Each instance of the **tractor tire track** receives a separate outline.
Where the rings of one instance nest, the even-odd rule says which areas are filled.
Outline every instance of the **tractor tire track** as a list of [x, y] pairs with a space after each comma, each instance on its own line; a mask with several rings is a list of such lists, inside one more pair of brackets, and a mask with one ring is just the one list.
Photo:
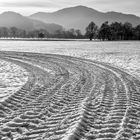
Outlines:
[[140, 81], [131, 75], [117, 68], [111, 66], [104, 63], [61, 55], [41, 54], [9, 52], [0, 53], [0, 59], [19, 65], [28, 72], [28, 81], [23, 85], [21, 89], [10, 96], [4, 101], [0, 103], [0, 139], [5, 140], [5, 139], [14, 140], [131, 140], [140, 140]]

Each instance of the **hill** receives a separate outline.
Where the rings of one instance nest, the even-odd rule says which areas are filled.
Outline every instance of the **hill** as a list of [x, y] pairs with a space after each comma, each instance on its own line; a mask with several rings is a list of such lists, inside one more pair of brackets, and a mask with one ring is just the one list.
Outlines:
[[7, 27], [7, 28], [11, 27], [15, 27], [21, 29], [25, 29], [23, 30], [30, 31], [40, 29], [45, 29], [50, 33], [52, 33], [56, 31], [57, 30], [62, 30], [63, 28], [62, 26], [55, 24], [48, 24], [41, 21], [35, 20], [36, 19], [31, 19], [27, 17], [26, 17], [14, 12], [12, 12], [8, 11], [10, 12], [5, 12], [1, 14], [0, 15], [0, 27]]
[[34, 14], [29, 17], [29, 18], [38, 20], [42, 21], [46, 23], [54, 23], [59, 24], [66, 28], [67, 29], [71, 28], [80, 29], [83, 33], [85, 29], [85, 27], [90, 23], [88, 22], [94, 21], [99, 27], [103, 22], [108, 21], [109, 21], [109, 23], [117, 21], [118, 22], [123, 22], [121, 23], [128, 22], [129, 22], [133, 24], [133, 26], [140, 24], [140, 17], [138, 17], [134, 15], [126, 14], [115, 12], [108, 12], [106, 13], [100, 12], [91, 8], [90, 8], [83, 6], [75, 6], [77, 7], [72, 7], [63, 9], [55, 12], [50, 13], [40, 12]]

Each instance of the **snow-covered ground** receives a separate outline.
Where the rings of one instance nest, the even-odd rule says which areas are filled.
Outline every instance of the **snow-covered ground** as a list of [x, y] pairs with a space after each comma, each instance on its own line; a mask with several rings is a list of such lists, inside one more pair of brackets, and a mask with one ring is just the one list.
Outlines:
[[105, 42], [93, 41], [92, 42], [83, 40], [84, 41], [0, 41], [0, 51], [18, 51], [23, 52], [21, 51], [28, 52], [47, 53], [60, 54], [73, 56], [85, 58], [104, 62], [109, 63], [115, 66], [122, 68], [136, 76], [140, 78], [140, 42], [136, 41], [109, 42]]
[[0, 102], [4, 100], [10, 95], [15, 92], [25, 84], [28, 79], [28, 74], [24, 69], [17, 65], [10, 62], [4, 61], [5, 60], [0, 60]]
[[[2, 117], [1, 126], [1, 132], [4, 132], [5, 140], [10, 135], [15, 139], [31, 138], [36, 139], [65, 139], [79, 138], [76, 136], [84, 136], [87, 138], [99, 139], [105, 137], [122, 138], [125, 134], [127, 129], [129, 130], [130, 126], [135, 126], [128, 137], [132, 138], [132, 132], [135, 136], [134, 137], [139, 138], [139, 126], [138, 128], [139, 115], [136, 113], [139, 112], [139, 82], [123, 72], [100, 64], [101, 63], [95, 63], [96, 67], [95, 68], [89, 60], [86, 65], [81, 59], [72, 59], [66, 62], [67, 57], [48, 55], [40, 56], [38, 54], [31, 57], [25, 53], [25, 61], [19, 53], [18, 61], [25, 62], [25, 64], [30, 64], [29, 69], [33, 71], [33, 78], [21, 93], [24, 95], [24, 91], [29, 91], [23, 98], [21, 94], [12, 97], [5, 102], [4, 100], [14, 92], [18, 90], [28, 79], [28, 72], [21, 67], [15, 64], [1, 60], [0, 61], [0, 102], [3, 101], [4, 105], [10, 109], [13, 113], [10, 113], [6, 110], [0, 113]], [[3, 51], [16, 51], [25, 52], [48, 53], [66, 55], [89, 59], [107, 63], [124, 70], [139, 78], [140, 78], [140, 42], [101, 42], [79, 41], [24, 41], [0, 41], [0, 49]], [[14, 101], [17, 96], [21, 97], [21, 101], [19, 102]], [[47, 74], [46, 71], [50, 73], [54, 71], [54, 76]], [[16, 59], [13, 53], [13, 63]], [[112, 128], [112, 122], [114, 122], [115, 127]], [[5, 52], [0, 52], [0, 57], [3, 53]], [[88, 128], [88, 132], [85, 132], [86, 128]], [[47, 60], [51, 63], [45, 63]], [[43, 87], [37, 86], [39, 85], [43, 85]], [[135, 118], [133, 122], [131, 118]], [[12, 55], [8, 57], [11, 59]], [[117, 115], [119, 111], [121, 114]]]
[[74, 50], [70, 49], [71, 50], [62, 51], [64, 52], [60, 51], [59, 54], [63, 54], [72, 56], [79, 57], [87, 59], [90, 59], [95, 61], [104, 62], [112, 65], [113, 66], [117, 67], [124, 70], [133, 75], [139, 79], [140, 79], [140, 53], [131, 53], [131, 51], [127, 53], [125, 51], [124, 53], [120, 52], [114, 52], [110, 53], [112, 52], [106, 53], [95, 53], [89, 50], [83, 51], [85, 50], [76, 50], [78, 51]]
[[57, 48], [53, 51], [52, 52], [52, 53], [68, 55], [71, 56], [84, 58], [107, 63], [120, 68], [129, 73], [130, 73], [139, 79], [140, 79], [140, 42], [96, 42], [89, 44], [85, 44], [85, 46], [81, 44], [81, 46], [76, 45], [67, 47]]

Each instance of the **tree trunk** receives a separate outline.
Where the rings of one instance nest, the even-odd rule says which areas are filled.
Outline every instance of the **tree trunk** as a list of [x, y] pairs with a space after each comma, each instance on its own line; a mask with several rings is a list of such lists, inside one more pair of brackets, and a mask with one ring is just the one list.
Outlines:
[[92, 41], [92, 37], [88, 38], [91, 40], [89, 41]]

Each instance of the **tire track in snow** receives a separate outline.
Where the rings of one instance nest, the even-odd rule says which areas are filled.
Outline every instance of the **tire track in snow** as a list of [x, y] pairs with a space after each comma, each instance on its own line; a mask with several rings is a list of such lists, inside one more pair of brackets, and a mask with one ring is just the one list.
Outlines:
[[0, 55], [5, 61], [11, 62], [23, 67], [29, 73], [27, 82], [16, 92], [7, 99], [0, 103], [0, 139], [23, 140], [23, 139], [32, 140], [37, 140], [41, 139], [50, 140], [117, 140], [131, 140], [129, 139], [139, 140], [140, 136], [140, 81], [123, 71], [109, 65], [103, 63], [77, 58], [67, 56], [46, 54], [41, 54], [9, 52], [6, 52]]

